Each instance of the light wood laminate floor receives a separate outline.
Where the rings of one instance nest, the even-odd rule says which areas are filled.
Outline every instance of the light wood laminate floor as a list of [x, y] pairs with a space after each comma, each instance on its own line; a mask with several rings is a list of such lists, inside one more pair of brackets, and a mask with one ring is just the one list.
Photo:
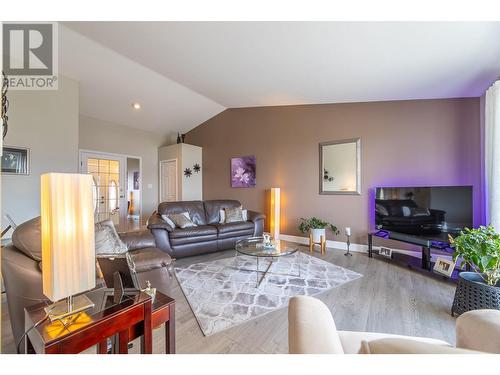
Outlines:
[[[315, 252], [315, 256], [363, 274], [363, 277], [316, 296], [326, 303], [332, 311], [338, 330], [370, 331], [429, 337], [445, 340], [451, 344], [455, 344], [455, 318], [451, 317], [450, 310], [456, 285], [439, 277], [432, 277], [419, 271], [379, 258], [369, 258], [366, 254], [356, 253], [351, 257], [344, 256], [342, 250], [328, 249], [325, 256]], [[191, 310], [177, 282], [174, 277], [173, 284], [172, 297], [176, 299], [176, 337], [177, 353], [287, 353], [287, 309], [284, 308], [207, 337], [203, 335]], [[2, 353], [15, 353], [5, 299], [2, 295]], [[178, 265], [192, 264], [235, 255], [233, 250], [177, 260]], [[155, 330], [153, 337], [153, 348], [155, 353], [161, 353], [164, 347], [163, 328]], [[131, 352], [139, 350], [135, 344]]]

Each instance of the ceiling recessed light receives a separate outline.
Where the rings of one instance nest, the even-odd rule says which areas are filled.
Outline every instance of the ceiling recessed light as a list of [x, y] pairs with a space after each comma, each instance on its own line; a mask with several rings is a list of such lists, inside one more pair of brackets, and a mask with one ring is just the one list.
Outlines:
[[140, 110], [141, 108], [141, 107], [140, 103], [136, 102], [135, 102], [133, 103], [132, 104], [132, 108], [135, 110]]

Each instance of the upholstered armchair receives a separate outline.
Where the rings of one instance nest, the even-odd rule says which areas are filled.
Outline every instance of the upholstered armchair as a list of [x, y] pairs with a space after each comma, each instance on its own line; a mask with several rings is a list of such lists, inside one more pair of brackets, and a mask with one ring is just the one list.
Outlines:
[[290, 300], [288, 313], [289, 325], [289, 353], [294, 354], [430, 354], [459, 354], [483, 352], [492, 353], [500, 353], [500, 311], [494, 310], [476, 310], [465, 313], [458, 317], [456, 323], [456, 348], [448, 343], [437, 339], [405, 336], [381, 333], [340, 331], [337, 330], [331, 313], [326, 305], [318, 299], [306, 296], [297, 296]]

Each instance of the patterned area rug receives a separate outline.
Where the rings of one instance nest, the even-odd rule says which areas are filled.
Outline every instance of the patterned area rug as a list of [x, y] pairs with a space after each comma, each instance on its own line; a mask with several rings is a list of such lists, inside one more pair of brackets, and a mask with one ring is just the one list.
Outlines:
[[[175, 267], [177, 279], [205, 336], [207, 336], [278, 309], [287, 306], [290, 298], [296, 295], [315, 295], [363, 276], [360, 274], [303, 253], [299, 252], [293, 255], [282, 257], [275, 260], [260, 285], [256, 288], [256, 258], [248, 256], [241, 256], [194, 264], [187, 267]], [[259, 270], [264, 271], [270, 262], [261, 258], [259, 262]]]

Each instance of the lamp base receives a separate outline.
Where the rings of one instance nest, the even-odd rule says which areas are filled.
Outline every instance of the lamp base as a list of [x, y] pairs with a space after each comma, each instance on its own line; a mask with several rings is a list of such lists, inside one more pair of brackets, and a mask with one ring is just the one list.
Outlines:
[[74, 297], [70, 296], [63, 300], [57, 302], [44, 308], [45, 311], [48, 315], [51, 322], [56, 320], [60, 320], [83, 311], [95, 307], [94, 303], [85, 295], [83, 294]]

